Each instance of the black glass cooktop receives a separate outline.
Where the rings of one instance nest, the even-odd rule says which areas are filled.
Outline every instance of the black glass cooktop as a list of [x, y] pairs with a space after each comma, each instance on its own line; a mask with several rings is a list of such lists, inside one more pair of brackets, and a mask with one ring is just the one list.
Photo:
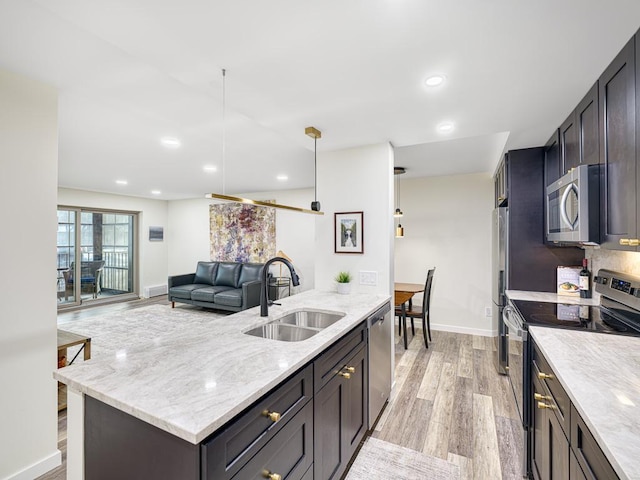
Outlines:
[[640, 312], [636, 311], [616, 302], [610, 302], [601, 306], [585, 306], [516, 300], [512, 302], [527, 325], [554, 327], [626, 335], [640, 336]]

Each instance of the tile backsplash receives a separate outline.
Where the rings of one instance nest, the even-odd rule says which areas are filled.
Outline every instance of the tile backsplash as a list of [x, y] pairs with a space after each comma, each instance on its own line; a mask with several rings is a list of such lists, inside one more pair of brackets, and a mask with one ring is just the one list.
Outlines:
[[[589, 261], [589, 268], [595, 277], [599, 269], [604, 268], [615, 271], [626, 273], [640, 277], [640, 252], [615, 251], [603, 249], [599, 247], [589, 246], [584, 246], [585, 256]], [[594, 298], [599, 299], [599, 294], [594, 292]]]

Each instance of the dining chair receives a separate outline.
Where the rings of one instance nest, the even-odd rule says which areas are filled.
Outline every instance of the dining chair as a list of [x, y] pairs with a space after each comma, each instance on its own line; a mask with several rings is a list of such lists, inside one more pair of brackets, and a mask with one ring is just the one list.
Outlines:
[[[421, 318], [422, 322], [423, 335], [426, 348], [428, 348], [428, 340], [431, 341], [430, 322], [430, 317], [429, 313], [430, 307], [430, 297], [435, 267], [428, 271], [427, 277], [424, 288], [422, 305], [418, 307], [405, 309], [405, 313], [406, 317], [411, 319], [412, 334], [415, 335], [414, 319]], [[402, 313], [401, 308], [396, 307], [395, 311], [395, 315], [399, 317]]]

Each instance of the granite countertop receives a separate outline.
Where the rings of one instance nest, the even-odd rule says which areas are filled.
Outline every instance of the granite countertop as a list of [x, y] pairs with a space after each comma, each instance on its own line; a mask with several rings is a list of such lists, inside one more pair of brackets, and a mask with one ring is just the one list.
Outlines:
[[585, 299], [578, 296], [559, 295], [555, 293], [547, 292], [524, 291], [516, 290], [506, 290], [506, 296], [511, 300], [515, 300], [534, 301], [552, 303], [572, 304], [577, 305], [588, 305], [590, 306], [599, 304], [597, 300], [593, 298], [589, 299]]
[[578, 411], [619, 477], [623, 479], [640, 479], [640, 384], [640, 338], [570, 330], [530, 327], [529, 331]]
[[[354, 294], [346, 295], [312, 290], [279, 300], [282, 306], [270, 306], [268, 318], [259, 317], [259, 307], [223, 317], [200, 310], [172, 309], [168, 306], [158, 306], [145, 312], [134, 310], [85, 324], [82, 333], [92, 337], [93, 359], [55, 371], [54, 377], [74, 390], [86, 394], [194, 444], [200, 442], [316, 356], [389, 300], [389, 295]], [[247, 330], [302, 308], [346, 313], [345, 317], [307, 340], [296, 342], [270, 340], [244, 334]], [[101, 336], [112, 343], [107, 347], [100, 344]], [[64, 330], [74, 331], [72, 322], [63, 325]]]

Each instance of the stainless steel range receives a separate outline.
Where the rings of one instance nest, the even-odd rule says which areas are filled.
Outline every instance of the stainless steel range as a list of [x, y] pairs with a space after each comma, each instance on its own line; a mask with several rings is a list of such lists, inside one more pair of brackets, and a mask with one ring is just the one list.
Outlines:
[[524, 449], [523, 476], [527, 476], [529, 471], [527, 463], [529, 444], [529, 432], [532, 407], [530, 385], [530, 348], [528, 344], [528, 326], [535, 326], [580, 330], [609, 334], [640, 336], [640, 278], [617, 272], [601, 269], [594, 280], [595, 290], [601, 294], [601, 301], [599, 306], [589, 306], [516, 300], [510, 300], [503, 313], [503, 319], [507, 341], [506, 348], [508, 363], [507, 372], [522, 422]]

